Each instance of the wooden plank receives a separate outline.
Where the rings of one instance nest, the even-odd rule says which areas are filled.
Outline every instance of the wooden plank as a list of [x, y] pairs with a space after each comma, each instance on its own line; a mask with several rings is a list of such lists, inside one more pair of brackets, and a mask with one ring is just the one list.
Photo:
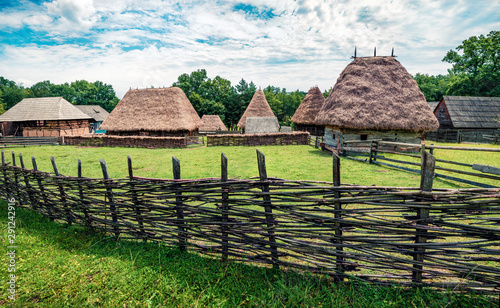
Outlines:
[[[179, 188], [175, 194], [176, 202], [176, 206], [178, 237], [178, 241], [179, 249], [183, 252], [187, 250], [187, 235], [185, 227], [184, 218], [183, 204], [182, 197], [182, 192]], [[181, 179], [181, 174], [180, 161], [174, 156], [172, 156], [173, 172], [173, 176], [175, 180]]]
[[[222, 261], [225, 262], [228, 260], [228, 250], [229, 252], [228, 245], [229, 241], [228, 234], [229, 226], [228, 228], [229, 210], [229, 206], [228, 191], [229, 187], [225, 185], [222, 185], [222, 228], [221, 226], [222, 232]], [[221, 182], [224, 183], [228, 181], [228, 160], [225, 154], [221, 152]]]
[[473, 151], [481, 151], [496, 152], [500, 152], [500, 148], [491, 148], [471, 147], [458, 147], [446, 146], [426, 145], [426, 148], [429, 149], [439, 149], [454, 150]]
[[473, 170], [481, 171], [481, 172], [494, 174], [499, 175], [500, 175], [500, 168], [495, 167], [487, 165], [478, 164], [474, 164], [472, 167]]
[[112, 219], [113, 230], [117, 240], [120, 234], [120, 232], [118, 224], [118, 216], [116, 207], [114, 203], [114, 198], [112, 189], [109, 185], [110, 178], [109, 175], [106, 162], [102, 159], [100, 159], [101, 168], [103, 173], [103, 177], [106, 189], [106, 195], [109, 207], [111, 213]]
[[[262, 188], [264, 205], [266, 215], [266, 223], [267, 227], [273, 266], [273, 268], [278, 269], [279, 267], [278, 251], [277, 249], [275, 235], [274, 231], [275, 225], [274, 217], [272, 213], [272, 207], [271, 198], [268, 193], [269, 193], [269, 184], [262, 184]], [[267, 181], [267, 173], [265, 160], [265, 156], [262, 152], [257, 149], [257, 158], [259, 174], [260, 181], [263, 182]]]
[[[344, 274], [344, 266], [343, 245], [342, 234], [343, 236], [342, 225], [340, 221], [342, 218], [342, 206], [340, 201], [336, 201], [334, 204], [334, 210], [335, 208], [334, 217], [337, 220], [334, 227], [335, 237], [332, 242], [336, 245], [336, 270], [337, 274], [334, 279], [337, 281], [343, 281], [344, 279], [343, 272]], [[341, 185], [341, 171], [340, 158], [336, 155], [332, 155], [333, 159], [332, 165], [333, 167], [333, 186], [338, 187]], [[341, 196], [339, 190], [335, 190], [334, 195], [335, 199], [339, 200]]]
[[127, 156], [128, 173], [129, 175], [130, 184], [132, 196], [132, 201], [134, 205], [135, 215], [136, 220], [139, 226], [139, 231], [140, 233], [139, 238], [142, 238], [144, 242], [147, 242], [147, 237], [144, 226], [144, 220], [141, 214], [141, 207], [142, 205], [138, 198], [137, 193], [135, 188], [133, 171], [132, 160], [130, 156]]

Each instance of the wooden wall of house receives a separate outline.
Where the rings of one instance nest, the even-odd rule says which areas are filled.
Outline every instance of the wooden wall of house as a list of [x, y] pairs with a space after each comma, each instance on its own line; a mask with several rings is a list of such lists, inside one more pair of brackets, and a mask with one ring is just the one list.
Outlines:
[[383, 132], [377, 131], [365, 131], [343, 130], [342, 131], [327, 127], [325, 127], [324, 142], [328, 147], [337, 148], [339, 142], [342, 147], [345, 146], [344, 142], [347, 141], [378, 140], [400, 142], [415, 144], [421, 144], [421, 133], [394, 131]]
[[295, 131], [305, 131], [309, 132], [311, 136], [323, 136], [324, 134], [325, 129], [324, 126], [310, 125], [299, 124], [295, 124]]
[[453, 128], [453, 124], [445, 103], [443, 99], [438, 105], [434, 112], [434, 113], [440, 124], [439, 129], [446, 129]]
[[74, 135], [83, 135], [89, 133], [89, 120], [66, 120], [62, 121], [35, 121], [15, 122], [11, 122], [3, 126], [8, 133], [5, 135], [21, 135], [25, 137], [54, 137]]

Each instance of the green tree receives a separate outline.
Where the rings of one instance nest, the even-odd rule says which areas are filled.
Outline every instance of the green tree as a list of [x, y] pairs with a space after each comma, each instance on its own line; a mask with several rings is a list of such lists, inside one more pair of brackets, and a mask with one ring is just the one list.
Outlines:
[[446, 94], [447, 90], [449, 87], [449, 82], [450, 76], [439, 75], [435, 76], [426, 74], [417, 73], [415, 76], [411, 76], [414, 78], [425, 97], [427, 101], [437, 101], [441, 100], [442, 96]]
[[455, 95], [492, 96], [500, 96], [500, 31], [491, 31], [488, 35], [472, 36], [465, 40], [454, 50], [450, 50], [442, 60], [452, 64], [452, 68], [450, 71], [453, 75], [451, 80], [452, 84], [446, 94]]

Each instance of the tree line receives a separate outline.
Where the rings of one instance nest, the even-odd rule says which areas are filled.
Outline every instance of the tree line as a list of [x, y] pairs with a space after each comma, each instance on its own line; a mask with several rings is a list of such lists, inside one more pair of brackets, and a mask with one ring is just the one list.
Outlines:
[[[500, 31], [492, 31], [487, 35], [473, 36], [465, 40], [454, 50], [448, 51], [442, 61], [451, 63], [452, 67], [446, 75], [432, 75], [417, 73], [414, 78], [428, 101], [438, 101], [445, 95], [478, 96], [500, 96]], [[181, 74], [172, 85], [182, 89], [200, 116], [207, 114], [214, 114], [219, 115], [228, 128], [234, 128], [257, 90], [256, 86], [252, 81], [248, 82], [242, 78], [238, 83], [233, 86], [230, 81], [219, 76], [209, 78], [206, 69], [200, 69], [189, 73]], [[61, 96], [73, 104], [84, 105], [100, 105], [110, 113], [119, 101], [112, 86], [99, 81], [91, 82], [84, 80], [79, 80], [58, 85], [47, 80], [39, 82], [30, 87], [25, 87], [0, 76], [0, 114], [20, 102], [23, 98]], [[307, 93], [299, 90], [288, 92], [285, 88], [281, 88], [269, 85], [263, 91], [270, 106], [281, 125], [291, 125], [290, 119]], [[331, 89], [323, 93], [326, 99]]]
[[448, 51], [442, 60], [452, 64], [452, 68], [448, 70], [448, 74], [444, 75], [431, 75], [418, 73], [413, 77], [417, 82], [427, 101], [440, 101], [443, 95], [462, 96], [477, 96], [500, 97], [500, 31], [491, 31], [489, 34], [469, 37], [453, 50]]

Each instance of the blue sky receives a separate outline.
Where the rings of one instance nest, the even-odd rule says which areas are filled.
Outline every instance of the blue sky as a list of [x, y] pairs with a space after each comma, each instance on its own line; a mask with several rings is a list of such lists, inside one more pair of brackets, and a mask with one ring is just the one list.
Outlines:
[[235, 1], [101, 0], [82, 0], [20, 1], [0, 0], [0, 75], [27, 86], [42, 80], [60, 83], [83, 79], [90, 81], [100, 80], [113, 86], [120, 98], [131, 88], [170, 86], [180, 74], [205, 68], [212, 79], [217, 75], [229, 79], [234, 85], [242, 78], [262, 87], [272, 85], [290, 90], [306, 90], [315, 85], [324, 90], [333, 86], [342, 70], [350, 61], [356, 46], [358, 56], [371, 56], [376, 45], [378, 55], [390, 55], [393, 46], [399, 60], [410, 73], [445, 74], [450, 65], [441, 61], [448, 50], [456, 48], [463, 40], [474, 35], [486, 34], [493, 30], [500, 30], [500, 0], [385, 0], [329, 1], [325, 0], [275, 1], [261, 0]]

